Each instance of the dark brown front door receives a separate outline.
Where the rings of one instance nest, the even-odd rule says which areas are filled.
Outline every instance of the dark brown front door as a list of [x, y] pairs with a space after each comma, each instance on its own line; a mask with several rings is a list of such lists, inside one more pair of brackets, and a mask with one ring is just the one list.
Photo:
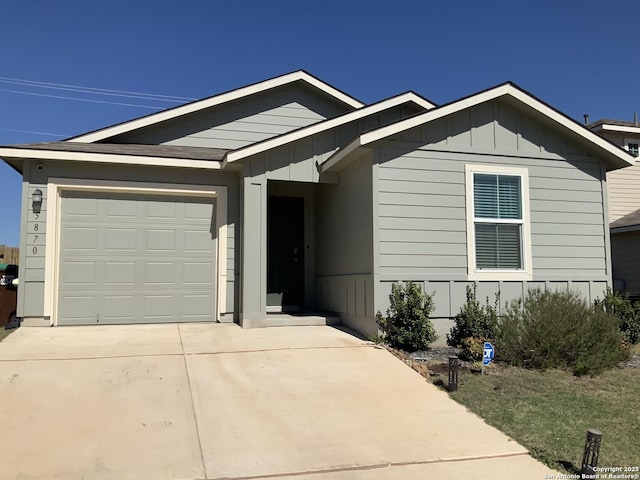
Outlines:
[[277, 311], [280, 306], [282, 311], [293, 311], [300, 310], [304, 303], [304, 199], [296, 197], [279, 197], [271, 196], [268, 203], [267, 236], [267, 290], [268, 306]]

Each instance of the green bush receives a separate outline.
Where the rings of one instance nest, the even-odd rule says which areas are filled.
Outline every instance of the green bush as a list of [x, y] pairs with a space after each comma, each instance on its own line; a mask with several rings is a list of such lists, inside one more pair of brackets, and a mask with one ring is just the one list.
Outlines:
[[629, 298], [613, 292], [609, 287], [603, 300], [597, 299], [594, 302], [594, 308], [599, 311], [603, 311], [614, 315], [618, 321], [618, 326], [625, 338], [625, 341], [631, 344], [636, 344], [640, 342], [640, 302], [632, 303]]
[[475, 282], [472, 288], [467, 285], [466, 292], [466, 303], [461, 307], [460, 311], [455, 318], [455, 322], [447, 336], [447, 345], [454, 347], [462, 345], [463, 340], [470, 337], [477, 338], [494, 339], [498, 320], [497, 308], [500, 295], [496, 294], [494, 305], [491, 305], [487, 296], [485, 305], [481, 305], [477, 297], [477, 285]]
[[434, 308], [432, 296], [422, 291], [418, 285], [412, 282], [401, 284], [394, 283], [389, 297], [390, 305], [384, 318], [380, 312], [376, 313], [377, 323], [385, 340], [394, 348], [410, 351], [424, 350], [438, 338], [429, 316]]
[[489, 340], [483, 337], [468, 337], [462, 340], [461, 347], [462, 350], [459, 356], [463, 360], [473, 362], [478, 362], [483, 360], [484, 348], [484, 343]]
[[594, 309], [577, 294], [569, 292], [543, 292], [536, 290], [530, 292], [524, 299], [511, 302], [508, 306], [497, 330], [496, 341], [496, 354], [498, 359], [507, 363], [522, 367], [539, 369], [556, 368], [569, 368], [577, 375], [598, 373], [605, 369], [613, 366], [628, 357], [628, 350], [624, 348], [623, 336], [618, 329], [616, 319], [608, 313]]

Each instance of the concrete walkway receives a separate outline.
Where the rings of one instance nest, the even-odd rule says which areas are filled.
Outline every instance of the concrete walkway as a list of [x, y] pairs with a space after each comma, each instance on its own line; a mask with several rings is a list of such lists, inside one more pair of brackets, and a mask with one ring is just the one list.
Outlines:
[[527, 455], [524, 448], [467, 411], [389, 353], [332, 327], [290, 327], [244, 330], [235, 325], [173, 324], [161, 325], [38, 328], [23, 327], [0, 343], [0, 430], [4, 439], [0, 454], [0, 478], [32, 480], [226, 479], [351, 480], [440, 478], [449, 479], [540, 479], [553, 472]]

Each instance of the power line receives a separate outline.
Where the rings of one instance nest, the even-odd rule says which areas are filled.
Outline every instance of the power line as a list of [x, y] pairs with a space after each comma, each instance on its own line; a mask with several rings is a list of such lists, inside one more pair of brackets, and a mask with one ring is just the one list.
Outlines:
[[70, 135], [65, 135], [57, 134], [42, 132], [26, 130], [12, 129], [4, 128], [0, 128], [0, 130], [5, 131], [21, 133], [24, 133], [33, 134], [51, 136], [65, 138], [63, 137], [67, 137]]
[[156, 110], [164, 110], [160, 107], [154, 107], [146, 105], [123, 103], [89, 99], [82, 98], [61, 96], [44, 94], [32, 92], [26, 92], [14, 90], [0, 88], [0, 91], [19, 94], [61, 99], [81, 101], [104, 104], [135, 107], [151, 109]]
[[157, 100], [162, 101], [172, 101], [176, 102], [183, 101], [191, 101], [198, 100], [194, 98], [168, 95], [154, 94], [142, 92], [127, 91], [89, 87], [49, 82], [45, 82], [5, 77], [0, 77], [0, 82], [42, 88], [46, 88], [75, 91], [85, 93], [92, 93], [104, 95], [125, 96], [132, 96], [132, 98], [140, 98]]

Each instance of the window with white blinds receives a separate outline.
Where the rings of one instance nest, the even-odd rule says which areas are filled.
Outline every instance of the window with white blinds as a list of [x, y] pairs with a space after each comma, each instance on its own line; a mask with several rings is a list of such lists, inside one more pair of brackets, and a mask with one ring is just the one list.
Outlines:
[[527, 168], [493, 165], [466, 164], [465, 169], [466, 188], [468, 276], [470, 280], [527, 280], [532, 278], [531, 261], [531, 247], [529, 217], [529, 187], [528, 172]]
[[473, 180], [476, 269], [496, 269], [519, 270], [523, 268], [522, 247], [522, 226], [523, 222], [521, 176], [478, 173], [474, 173]]

